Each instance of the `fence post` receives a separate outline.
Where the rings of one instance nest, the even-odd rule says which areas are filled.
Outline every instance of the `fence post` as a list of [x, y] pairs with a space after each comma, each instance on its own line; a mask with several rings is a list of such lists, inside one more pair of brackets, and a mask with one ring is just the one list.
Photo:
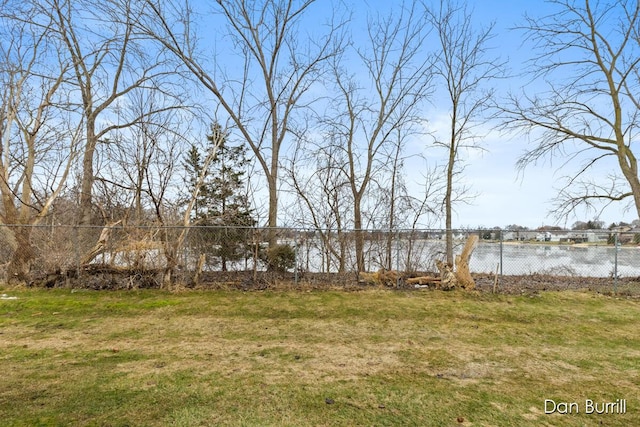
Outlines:
[[294, 232], [294, 283], [297, 288], [298, 282], [298, 229], [295, 229]]
[[503, 243], [504, 239], [503, 235], [504, 235], [503, 231], [501, 229], [500, 236], [499, 256], [499, 276], [502, 277], [503, 273]]
[[615, 233], [614, 238], [614, 283], [613, 281], [614, 294], [618, 293], [617, 292], [618, 266], [618, 252], [619, 238], [618, 233]]
[[397, 271], [396, 278], [396, 288], [399, 288], [400, 282], [400, 230], [396, 228], [396, 273]]

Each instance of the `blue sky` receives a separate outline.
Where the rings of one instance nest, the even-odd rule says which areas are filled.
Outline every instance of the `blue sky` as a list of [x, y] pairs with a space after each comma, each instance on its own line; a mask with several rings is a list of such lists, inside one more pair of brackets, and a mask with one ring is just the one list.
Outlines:
[[[580, 162], [573, 162], [559, 171], [563, 159], [557, 157], [554, 161], [529, 166], [523, 173], [516, 170], [516, 162], [529, 146], [523, 136], [505, 134], [498, 131], [496, 123], [487, 122], [483, 124], [485, 136], [482, 145], [484, 151], [467, 152], [467, 161], [463, 179], [478, 196], [468, 205], [458, 205], [453, 220], [453, 227], [490, 227], [516, 224], [534, 228], [544, 225], [570, 226], [576, 221], [586, 221], [594, 218], [595, 212], [577, 211], [566, 219], [559, 219], [548, 215], [562, 177], [579, 168]], [[527, 81], [522, 77], [516, 77], [524, 68], [531, 52], [530, 47], [522, 45], [524, 34], [513, 28], [523, 23], [525, 13], [536, 18], [554, 13], [551, 5], [541, 0], [468, 0], [469, 8], [473, 8], [474, 20], [479, 26], [495, 22], [495, 37], [492, 42], [493, 54], [508, 62], [508, 72], [515, 77], [498, 81], [497, 89], [500, 96], [511, 90], [519, 90]], [[351, 28], [356, 42], [359, 34], [366, 34], [366, 19], [369, 14], [384, 13], [401, 6], [401, 2], [382, 0], [344, 0], [355, 11]], [[436, 106], [443, 104], [435, 98], [423, 113], [429, 120], [428, 129], [436, 135], [445, 128], [448, 111]], [[629, 222], [635, 219], [634, 209], [625, 209], [629, 206], [625, 202], [608, 208], [599, 217], [606, 225], [623, 220]], [[429, 147], [433, 137], [425, 137], [420, 141], [414, 141], [406, 155], [422, 153], [433, 162], [438, 161], [438, 153]], [[408, 169], [407, 181], [415, 180], [413, 185], [417, 193], [421, 179], [419, 173], [420, 163], [412, 163]], [[316, 13], [326, 6], [321, 15], [327, 14], [334, 1], [323, 0], [313, 5], [310, 13], [311, 19], [317, 19]], [[591, 176], [594, 180], [603, 179], [616, 166], [609, 162], [594, 170]], [[444, 218], [434, 226], [444, 227]], [[216, 45], [214, 49], [221, 51], [224, 46]], [[217, 31], [217, 26], [209, 25], [210, 30]], [[439, 0], [425, 0], [427, 4]]]
[[[482, 144], [486, 151], [469, 153], [463, 180], [478, 194], [472, 204], [457, 206], [453, 221], [454, 227], [481, 226], [488, 227], [518, 224], [533, 228], [545, 225], [571, 226], [575, 221], [586, 221], [595, 217], [596, 213], [578, 210], [566, 219], [558, 219], [549, 214], [555, 196], [564, 176], [579, 168], [581, 163], [573, 161], [559, 170], [565, 159], [560, 158], [527, 167], [524, 172], [516, 170], [516, 162], [528, 146], [523, 135], [508, 135], [493, 129], [492, 123], [485, 123], [487, 134]], [[494, 22], [496, 37], [493, 41], [494, 53], [507, 61], [510, 74], [516, 75], [523, 70], [530, 51], [528, 47], [522, 45], [523, 33], [513, 28], [523, 23], [525, 13], [536, 18], [554, 13], [552, 6], [541, 0], [483, 0], [467, 2], [474, 12], [474, 21], [481, 25]], [[608, 224], [622, 220], [630, 222], [636, 219], [635, 209], [628, 209], [626, 201], [607, 208], [598, 218]], [[399, 3], [374, 0], [363, 0], [350, 3], [364, 12], [377, 9], [386, 11], [390, 7], [398, 7]], [[504, 93], [510, 90], [518, 90], [527, 81], [520, 77], [512, 77], [499, 82], [498, 91]], [[439, 121], [445, 122], [448, 112], [432, 107], [425, 113], [430, 119], [430, 127], [437, 130]], [[596, 180], [603, 180], [616, 164], [608, 162], [593, 170], [590, 177]], [[444, 218], [439, 225], [444, 226]]]

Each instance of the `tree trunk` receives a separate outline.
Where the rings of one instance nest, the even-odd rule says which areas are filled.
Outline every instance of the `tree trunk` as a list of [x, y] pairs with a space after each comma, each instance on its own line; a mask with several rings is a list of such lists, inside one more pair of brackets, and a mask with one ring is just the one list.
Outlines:
[[437, 259], [435, 263], [440, 273], [440, 282], [437, 288], [445, 290], [450, 290], [459, 287], [467, 290], [471, 290], [475, 288], [475, 283], [469, 271], [469, 260], [474, 249], [478, 241], [479, 237], [474, 234], [468, 238], [460, 255], [456, 256], [455, 273], [452, 265]]
[[362, 218], [359, 198], [354, 198], [354, 229], [355, 245], [356, 265], [358, 273], [365, 271], [364, 252], [364, 236], [362, 228]]
[[338, 230], [338, 238], [340, 250], [339, 256], [339, 260], [338, 273], [344, 273], [346, 270], [346, 241], [344, 236], [342, 232]]
[[20, 226], [12, 229], [16, 243], [16, 247], [11, 259], [7, 268], [7, 283], [25, 283], [28, 281], [32, 262], [35, 258], [35, 251], [30, 241], [32, 228], [28, 226]]
[[[618, 159], [621, 170], [631, 189], [638, 218], [640, 218], [640, 180], [638, 176], [638, 170], [637, 161], [633, 153], [629, 149], [625, 147], [624, 143], [618, 145], [623, 147], [618, 151]], [[624, 141], [623, 136], [619, 136], [623, 142]]]
[[631, 187], [632, 189], [635, 207], [639, 219], [640, 217], [640, 180], [636, 177], [633, 183], [631, 183]]
[[170, 242], [165, 242], [164, 247], [165, 245], [164, 253], [166, 261], [162, 281], [161, 288], [165, 289], [170, 287], [173, 283], [175, 270], [177, 266], [177, 261], [175, 251], [175, 249]]
[[82, 166], [81, 189], [80, 197], [79, 222], [80, 226], [87, 226], [91, 225], [92, 219], [92, 191], [94, 180], [94, 172], [93, 168], [96, 145], [95, 134], [95, 123], [92, 118], [88, 118], [86, 128], [86, 144], [83, 157]]
[[199, 257], [196, 267], [196, 270], [194, 276], [194, 283], [197, 287], [198, 286], [200, 285], [200, 281], [203, 268], [206, 258], [206, 254], [200, 254]]
[[[344, 273], [346, 270], [346, 262], [347, 242], [342, 229], [338, 227], [335, 238], [330, 230], [325, 233], [320, 234], [322, 240], [323, 264], [325, 272], [329, 273], [331, 270], [332, 261], [336, 259], [338, 264], [337, 267], [339, 273]], [[334, 245], [337, 244], [337, 250]]]
[[278, 196], [277, 179], [278, 171], [277, 160], [271, 164], [271, 170], [268, 176], [269, 203], [268, 218], [268, 224], [269, 230], [267, 236], [269, 248], [273, 248], [277, 243], [277, 236], [276, 229], [277, 225], [278, 203]]
[[174, 284], [175, 278], [175, 272], [179, 265], [179, 254], [184, 242], [188, 228], [185, 224], [177, 236], [173, 234], [169, 237], [169, 228], [164, 223], [160, 223], [162, 228], [160, 233], [164, 256], [165, 256], [165, 266], [161, 288], [169, 287]]
[[389, 219], [389, 227], [386, 244], [386, 267], [388, 270], [392, 270], [392, 261], [393, 257], [392, 255], [393, 239], [395, 224], [395, 213], [396, 191], [396, 176], [398, 169], [398, 164], [400, 151], [399, 146], [397, 146], [393, 164], [390, 194]]
[[455, 137], [455, 115], [452, 120], [452, 136], [449, 145], [449, 155], [447, 169], [446, 185], [445, 204], [445, 224], [446, 246], [445, 251], [447, 264], [453, 265], [454, 260], [453, 255], [453, 241], [452, 218], [452, 203], [453, 181], [453, 175], [455, 163], [456, 146]]
[[109, 242], [113, 228], [121, 222], [119, 219], [117, 222], [111, 223], [104, 226], [98, 239], [96, 243], [93, 248], [86, 253], [81, 260], [80, 265], [87, 265], [91, 263], [97, 256], [105, 252], [108, 247]]

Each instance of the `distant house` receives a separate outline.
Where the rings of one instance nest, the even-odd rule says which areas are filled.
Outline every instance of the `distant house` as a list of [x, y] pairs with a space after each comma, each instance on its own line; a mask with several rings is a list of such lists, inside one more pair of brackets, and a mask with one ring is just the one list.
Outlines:
[[540, 231], [536, 236], [536, 241], [541, 241], [563, 243], [573, 244], [580, 243], [607, 243], [609, 236], [609, 232], [606, 230], [549, 230], [545, 231]]
[[640, 244], [640, 227], [619, 227], [625, 230], [616, 230], [618, 234], [618, 240], [620, 244]]
[[[530, 241], [549, 242], [573, 244], [580, 243], [599, 243], [606, 244], [609, 240], [611, 234], [611, 230], [566, 230], [555, 227], [541, 227], [540, 229], [534, 230], [507, 230], [502, 233], [502, 237], [504, 241]], [[640, 240], [640, 227], [632, 231], [628, 231], [625, 235], [625, 239], [630, 241], [637, 235], [635, 238]]]
[[536, 235], [535, 240], [540, 241], [552, 241], [552, 237], [553, 237], [552, 233], [549, 231], [546, 231], [542, 232], [538, 232]]
[[528, 241], [533, 240], [537, 238], [538, 233], [537, 231], [523, 230], [517, 230], [515, 231], [505, 231], [503, 234], [503, 239], [506, 241]]
[[[471, 232], [460, 231], [455, 229], [452, 233], [452, 239], [455, 240], [465, 240]], [[443, 233], [438, 233], [432, 236], [428, 236], [439, 240], [443, 240], [446, 239], [446, 233], [442, 232]]]

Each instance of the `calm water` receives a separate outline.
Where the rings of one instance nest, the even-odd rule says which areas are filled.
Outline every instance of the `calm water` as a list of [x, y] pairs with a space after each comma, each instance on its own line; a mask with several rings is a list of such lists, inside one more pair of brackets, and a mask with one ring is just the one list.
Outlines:
[[[502, 257], [502, 273], [508, 275], [513, 275], [537, 273], [600, 277], [608, 277], [613, 276], [616, 255], [615, 248], [611, 246], [587, 246], [524, 244], [518, 244], [504, 243]], [[470, 264], [472, 271], [479, 272], [495, 271], [500, 259], [500, 244], [480, 243], [472, 256]], [[640, 276], [640, 247], [619, 247], [617, 255], [617, 272], [620, 277]]]
[[[547, 274], [576, 276], [609, 277], [613, 276], [616, 252], [613, 246], [590, 246], [527, 244], [506, 242], [502, 246], [502, 265], [500, 270], [500, 243], [479, 242], [470, 260], [471, 272], [495, 273], [496, 269], [506, 275]], [[444, 259], [444, 242], [436, 240], [422, 240], [414, 243], [409, 261], [410, 267], [419, 270], [434, 270], [433, 259]], [[617, 257], [617, 272], [620, 277], [640, 276], [640, 247], [619, 247]], [[321, 251], [314, 243], [313, 248], [299, 248], [299, 265], [309, 271], [324, 271], [327, 262], [323, 263]], [[369, 271], [374, 271], [387, 264], [384, 262], [386, 252], [382, 244], [368, 243], [366, 250], [366, 263]], [[400, 241], [394, 242], [392, 254], [393, 259], [392, 264], [395, 269], [406, 270], [408, 243]], [[350, 252], [346, 268], [353, 269], [353, 257]], [[460, 240], [453, 252], [460, 253], [464, 242]]]
[[[500, 243], [479, 242], [470, 260], [470, 270], [475, 273], [494, 273], [498, 271], [505, 275], [548, 274], [562, 276], [613, 277], [616, 257], [616, 252], [613, 246], [591, 246], [504, 242], [501, 255]], [[400, 240], [392, 243], [392, 268], [401, 271], [412, 269], [420, 271], [435, 271], [434, 259], [444, 259], [444, 240], [422, 240], [414, 241], [410, 248], [409, 242]], [[306, 272], [336, 272], [338, 268], [337, 260], [332, 256], [327, 268], [327, 251], [323, 250], [320, 239], [309, 239], [300, 243], [297, 249], [297, 265]], [[618, 247], [617, 256], [617, 277], [640, 277], [640, 247], [631, 247]], [[365, 262], [367, 271], [375, 271], [388, 265], [386, 244], [378, 242], [365, 242]], [[347, 250], [345, 267], [349, 271], [355, 271], [355, 259], [353, 246]], [[247, 268], [243, 262], [228, 264], [230, 270], [242, 270]], [[461, 251], [465, 241], [456, 241], [454, 251], [457, 255]], [[211, 265], [206, 269], [217, 270], [220, 265]], [[294, 244], [293, 240], [281, 243]]]

